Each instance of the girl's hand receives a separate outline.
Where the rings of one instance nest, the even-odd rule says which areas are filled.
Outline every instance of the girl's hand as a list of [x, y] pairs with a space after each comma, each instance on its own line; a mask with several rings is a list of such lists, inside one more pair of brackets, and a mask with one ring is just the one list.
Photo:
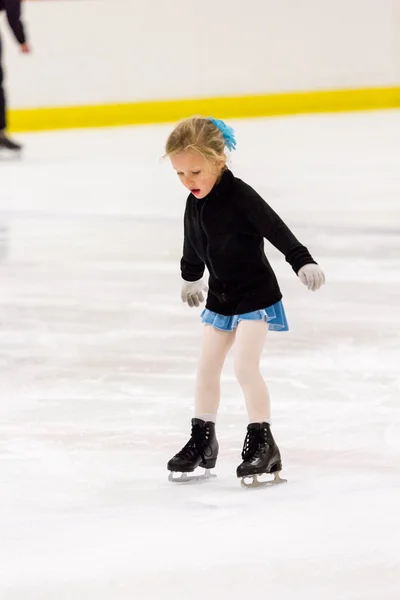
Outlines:
[[197, 307], [204, 301], [204, 297], [203, 292], [207, 292], [208, 288], [202, 279], [194, 282], [183, 281], [181, 293], [181, 298], [183, 302], [187, 302], [190, 307], [196, 306]]
[[28, 54], [31, 53], [31, 48], [28, 43], [24, 43], [20, 45], [21, 52], [24, 54]]
[[303, 284], [307, 286], [309, 290], [316, 291], [325, 283], [325, 276], [321, 268], [316, 264], [306, 264], [298, 271], [298, 275]]

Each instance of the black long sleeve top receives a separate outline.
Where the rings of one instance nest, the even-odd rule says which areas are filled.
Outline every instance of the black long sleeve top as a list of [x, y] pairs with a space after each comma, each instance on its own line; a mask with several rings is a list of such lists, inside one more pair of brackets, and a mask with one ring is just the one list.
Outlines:
[[5, 11], [10, 26], [13, 32], [15, 37], [20, 44], [26, 43], [26, 38], [23, 24], [21, 20], [21, 0], [0, 0], [0, 12]]
[[254, 189], [241, 180], [235, 177], [230, 170], [225, 170], [219, 182], [204, 199], [197, 199], [193, 194], [188, 195], [184, 217], [184, 242], [181, 263], [182, 278], [187, 281], [196, 281], [202, 277], [206, 266], [209, 272], [209, 290], [206, 304], [206, 308], [223, 315], [239, 314], [265, 308], [278, 302], [282, 296], [276, 277], [265, 254], [264, 245], [264, 237], [273, 244], [286, 258], [296, 273], [306, 264], [315, 263], [307, 248], [302, 245], [282, 220]]

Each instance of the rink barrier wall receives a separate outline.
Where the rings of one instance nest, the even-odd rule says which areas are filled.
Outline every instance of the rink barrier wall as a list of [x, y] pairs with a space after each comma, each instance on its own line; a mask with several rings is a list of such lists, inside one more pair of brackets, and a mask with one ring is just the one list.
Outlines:
[[311, 113], [321, 113], [383, 109], [400, 107], [400, 87], [373, 88], [268, 94], [262, 95], [174, 100], [101, 105], [73, 106], [25, 109], [17, 109], [9, 111], [9, 129], [14, 132], [40, 131], [62, 129], [116, 126], [173, 122], [194, 114], [211, 115], [222, 118], [243, 118], [277, 116]]

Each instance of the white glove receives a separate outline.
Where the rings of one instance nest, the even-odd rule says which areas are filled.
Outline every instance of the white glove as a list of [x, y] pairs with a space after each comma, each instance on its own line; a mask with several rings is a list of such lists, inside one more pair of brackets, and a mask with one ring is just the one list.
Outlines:
[[181, 298], [183, 302], [187, 302], [190, 307], [196, 306], [197, 307], [204, 301], [204, 297], [203, 292], [207, 292], [208, 288], [202, 279], [193, 282], [183, 281], [181, 293]]
[[316, 264], [311, 263], [305, 265], [298, 271], [298, 275], [303, 284], [307, 286], [309, 290], [316, 291], [325, 283], [325, 276], [321, 268]]

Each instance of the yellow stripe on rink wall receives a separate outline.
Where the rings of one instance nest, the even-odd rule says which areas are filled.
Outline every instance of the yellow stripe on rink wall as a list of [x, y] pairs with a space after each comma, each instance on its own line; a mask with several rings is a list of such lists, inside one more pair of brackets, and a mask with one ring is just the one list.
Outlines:
[[386, 87], [384, 88], [372, 88], [326, 91], [300, 92], [245, 96], [156, 101], [103, 105], [23, 109], [10, 110], [9, 115], [9, 129], [14, 132], [127, 125], [174, 122], [185, 117], [195, 114], [210, 115], [221, 118], [246, 118], [268, 116], [278, 116], [307, 113], [371, 110], [400, 107], [400, 87]]

